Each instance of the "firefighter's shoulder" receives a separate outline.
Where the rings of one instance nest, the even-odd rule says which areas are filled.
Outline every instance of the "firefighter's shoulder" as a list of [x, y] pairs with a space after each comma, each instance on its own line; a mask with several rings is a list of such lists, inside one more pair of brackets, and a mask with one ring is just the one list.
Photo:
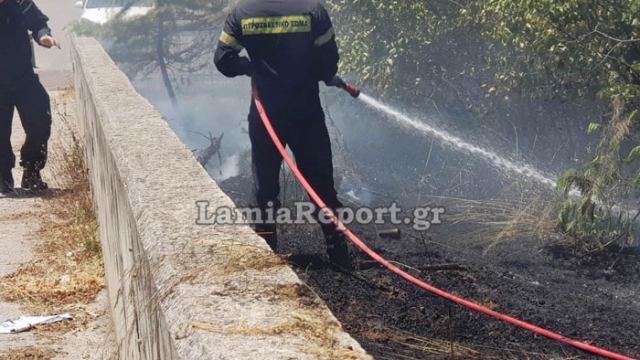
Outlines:
[[318, 9], [324, 8], [325, 1], [321, 0], [279, 0], [267, 2], [263, 0], [241, 0], [234, 6], [237, 16], [241, 18], [259, 16], [266, 16], [266, 14], [291, 15], [292, 14], [302, 14], [302, 13], [315, 15]]

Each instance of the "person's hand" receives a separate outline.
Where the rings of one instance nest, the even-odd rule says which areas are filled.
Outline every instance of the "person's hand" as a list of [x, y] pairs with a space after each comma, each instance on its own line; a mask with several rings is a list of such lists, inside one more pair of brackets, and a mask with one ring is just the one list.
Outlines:
[[330, 80], [325, 82], [326, 85], [332, 87], [341, 87], [344, 85], [344, 81], [337, 75], [336, 75]]
[[54, 46], [60, 49], [61, 49], [61, 47], [58, 41], [53, 37], [49, 35], [43, 35], [39, 40], [39, 44], [44, 47], [49, 48], [53, 47]]

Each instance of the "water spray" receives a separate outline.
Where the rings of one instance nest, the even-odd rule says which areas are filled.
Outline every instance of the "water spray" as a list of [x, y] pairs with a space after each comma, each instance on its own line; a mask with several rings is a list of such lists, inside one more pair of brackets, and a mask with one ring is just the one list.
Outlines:
[[[352, 97], [360, 99], [367, 105], [375, 110], [385, 114], [390, 119], [402, 126], [413, 130], [417, 130], [426, 135], [435, 137], [448, 144], [460, 150], [480, 157], [492, 163], [495, 167], [525, 176], [533, 179], [554, 189], [557, 185], [557, 180], [547, 176], [532, 166], [527, 164], [520, 164], [504, 158], [493, 152], [479, 147], [467, 142], [462, 139], [447, 132], [436, 128], [428, 124], [413, 118], [408, 115], [381, 102], [366, 94], [362, 94], [358, 87], [345, 81], [340, 77], [336, 75], [331, 81], [327, 82], [327, 86], [332, 86], [340, 88], [349, 93]], [[580, 195], [574, 189], [571, 195]]]

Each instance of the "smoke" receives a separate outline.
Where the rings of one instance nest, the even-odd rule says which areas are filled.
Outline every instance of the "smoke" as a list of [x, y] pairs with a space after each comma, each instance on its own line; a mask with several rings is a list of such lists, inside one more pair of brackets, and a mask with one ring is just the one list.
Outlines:
[[163, 86], [162, 80], [158, 74], [133, 79], [134, 85], [141, 94], [150, 101], [159, 112], [163, 114], [171, 127], [185, 145], [196, 153], [211, 145], [207, 138], [210, 134], [216, 137], [224, 135], [221, 147], [222, 164], [216, 153], [207, 164], [206, 169], [215, 180], [222, 181], [240, 174], [239, 162], [242, 154], [250, 149], [250, 143], [246, 131], [247, 127], [246, 123], [250, 102], [250, 81], [245, 78], [228, 79], [213, 70], [213, 62], [210, 68], [201, 72], [190, 74], [183, 83], [178, 83], [178, 102], [175, 106], [167, 96]]
[[[224, 181], [231, 178], [238, 176], [241, 174], [240, 164], [241, 154], [235, 153], [225, 159], [218, 169], [212, 168], [210, 164], [207, 169], [212, 175], [216, 181]], [[218, 170], [218, 174], [214, 173]]]

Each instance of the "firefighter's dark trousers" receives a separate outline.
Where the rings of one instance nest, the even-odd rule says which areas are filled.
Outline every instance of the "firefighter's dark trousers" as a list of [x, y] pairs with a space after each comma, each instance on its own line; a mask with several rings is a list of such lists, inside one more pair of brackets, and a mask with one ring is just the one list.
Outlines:
[[36, 75], [32, 75], [14, 86], [6, 86], [0, 85], [0, 171], [6, 171], [15, 167], [15, 158], [10, 140], [14, 113], [14, 109], [17, 109], [26, 136], [26, 140], [21, 149], [21, 166], [39, 169], [44, 168], [47, 158], [47, 145], [51, 132], [51, 113], [49, 96]]
[[[308, 181], [330, 208], [336, 209], [342, 206], [338, 199], [334, 184], [332, 155], [330, 139], [325, 122], [324, 113], [319, 100], [317, 95], [283, 104], [279, 106], [264, 102], [265, 108], [274, 128], [284, 145], [289, 147], [293, 153], [298, 167]], [[282, 157], [273, 143], [262, 122], [254, 104], [252, 104], [249, 116], [249, 133], [252, 146], [252, 158], [257, 204], [262, 209], [279, 206], [279, 199], [280, 188], [279, 177], [282, 161]], [[269, 206], [270, 201], [274, 204]]]

